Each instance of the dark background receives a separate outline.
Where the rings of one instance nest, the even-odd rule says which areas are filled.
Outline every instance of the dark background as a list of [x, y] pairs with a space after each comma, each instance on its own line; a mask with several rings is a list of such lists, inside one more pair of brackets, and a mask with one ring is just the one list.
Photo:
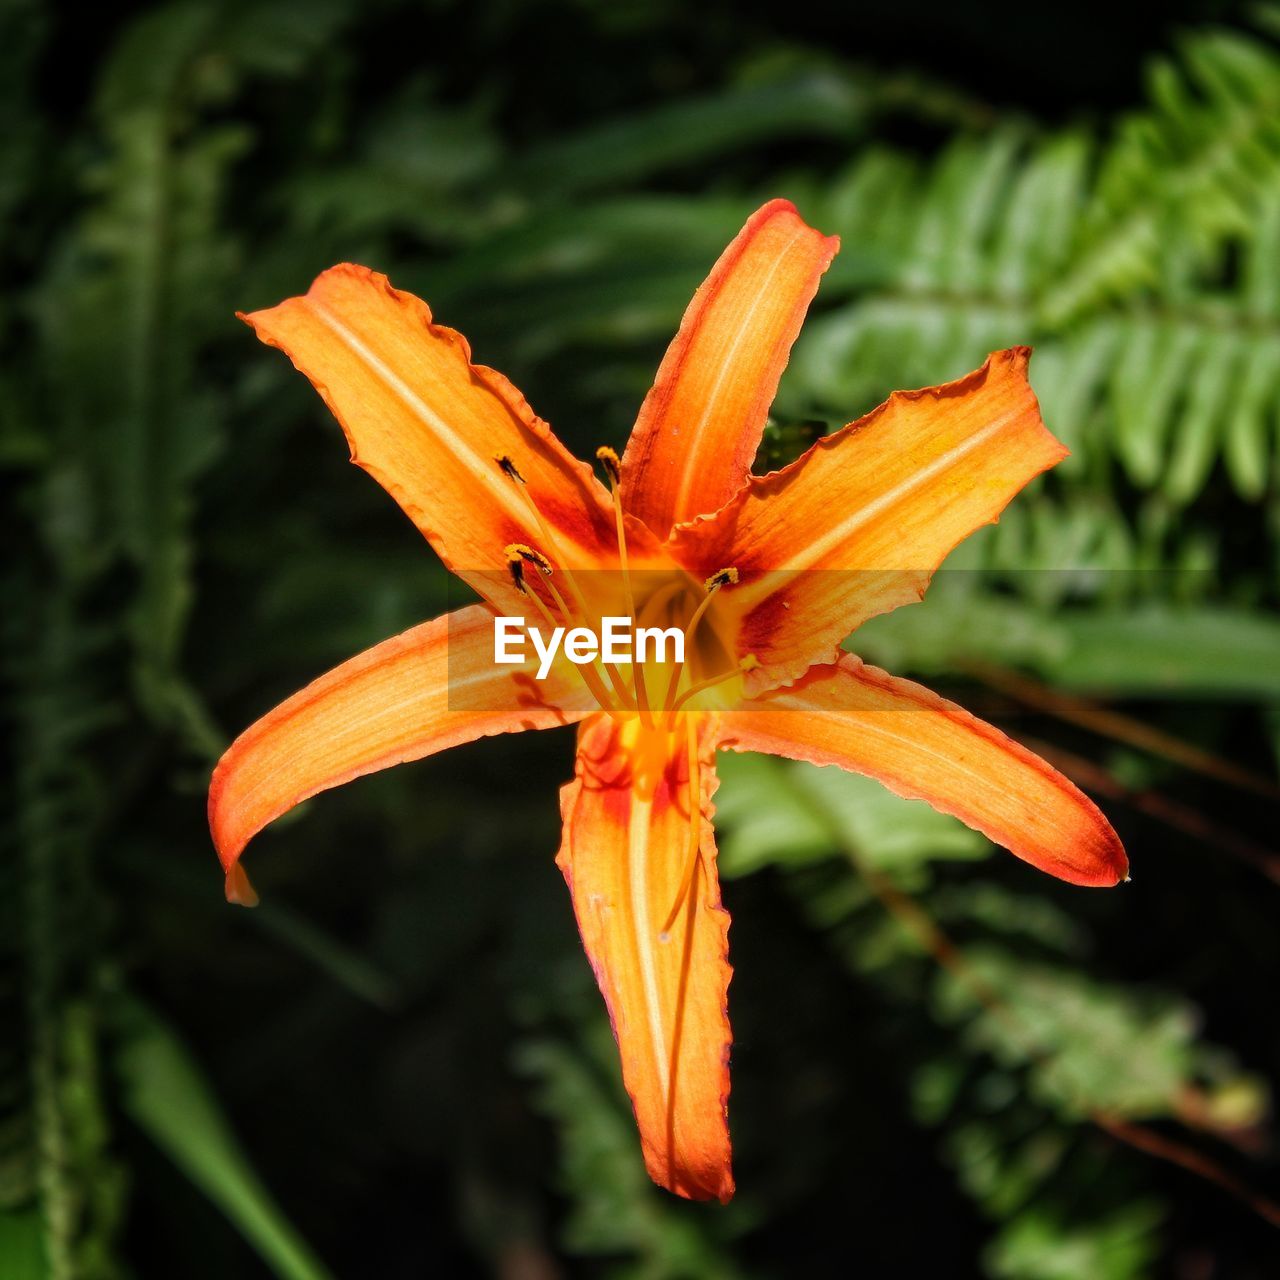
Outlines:
[[[49, 5], [8, 0], [0, 33], [0, 271], [5, 667], [12, 754], [0, 880], [0, 1276], [623, 1276], [978, 1275], [1022, 1280], [1265, 1277], [1280, 1267], [1268, 1196], [1280, 1196], [1266, 1083], [1276, 1072], [1276, 756], [1280, 709], [1275, 440], [1280, 429], [1280, 71], [1276, 11], [1235, 5], [748, 5], [635, 2]], [[963, 551], [925, 604], [870, 625], [854, 650], [931, 683], [1053, 756], [1098, 798], [1129, 845], [1134, 884], [1104, 895], [1051, 883], [944, 819], [827, 772], [726, 760], [719, 822], [734, 940], [734, 1136], [739, 1197], [727, 1209], [676, 1202], [645, 1179], [611, 1041], [553, 858], [571, 734], [489, 740], [323, 795], [257, 841], [247, 860], [264, 905], [253, 913], [226, 908], [203, 817], [211, 765], [234, 733], [325, 668], [447, 606], [444, 573], [390, 500], [352, 467], [319, 398], [232, 316], [303, 290], [316, 271], [345, 258], [385, 270], [515, 381], [578, 453], [620, 444], [691, 291], [752, 207], [778, 194], [845, 241], [783, 386], [761, 470], [900, 387], [957, 377], [999, 345], [1034, 341], [1033, 383], [1074, 458]], [[903, 893], [953, 938], [1007, 1007], [985, 1009], [902, 922]]]

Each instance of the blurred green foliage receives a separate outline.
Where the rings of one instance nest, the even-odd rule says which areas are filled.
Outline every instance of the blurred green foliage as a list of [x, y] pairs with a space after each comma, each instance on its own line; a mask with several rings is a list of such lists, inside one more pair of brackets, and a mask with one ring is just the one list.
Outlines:
[[[825, 28], [811, 16], [641, 0], [479, 4], [279, 0], [81, 7], [12, 0], [0, 11], [0, 216], [4, 221], [0, 458], [6, 482], [3, 642], [11, 752], [0, 876], [0, 1277], [558, 1275], [681, 1277], [936, 1273], [1030, 1280], [1275, 1275], [1280, 1251], [1240, 1195], [1114, 1141], [1099, 1121], [1137, 1123], [1253, 1187], [1277, 1186], [1265, 1081], [1280, 1065], [1275, 1019], [1274, 798], [1224, 786], [1129, 743], [1018, 705], [972, 678], [987, 663], [1111, 701], [1145, 724], [1271, 780], [1280, 739], [1280, 621], [1276, 620], [1280, 410], [1280, 17], [1266, 7], [1225, 25], [1131, 29], [1106, 8], [1019, 25], [979, 5], [969, 27], [938, 5], [907, 46], [881, 6]], [[1013, 729], [1093, 762], [1136, 868], [1132, 887], [1095, 896], [1041, 880], [961, 826], [856, 778], [751, 758], [726, 757], [718, 802], [735, 946], [733, 1123], [741, 1194], [728, 1209], [675, 1202], [646, 1181], [604, 1017], [551, 858], [570, 745], [559, 736], [485, 743], [324, 796], [263, 838], [252, 865], [267, 902], [256, 914], [228, 911], [201, 817], [208, 770], [230, 734], [328, 665], [446, 606], [444, 574], [384, 497], [345, 466], [339, 432], [287, 364], [255, 346], [232, 312], [275, 302], [342, 258], [386, 269], [514, 379], [579, 452], [621, 442], [690, 293], [751, 207], [779, 194], [844, 243], [785, 379], [764, 453], [771, 466], [900, 387], [957, 377], [998, 346], [1034, 342], [1033, 382], [1072, 459], [962, 549], [925, 604], [873, 622], [852, 643], [866, 657], [940, 682]], [[1072, 86], [1108, 50], [1119, 71], [1102, 106]], [[1070, 73], [1052, 104], [1034, 91], [1060, 41]]]

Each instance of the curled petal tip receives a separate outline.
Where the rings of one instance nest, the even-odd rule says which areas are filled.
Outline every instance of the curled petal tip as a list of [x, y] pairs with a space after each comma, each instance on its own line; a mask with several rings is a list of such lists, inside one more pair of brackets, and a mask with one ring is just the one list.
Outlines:
[[821, 765], [834, 765], [875, 778], [902, 797], [925, 801], [940, 812], [951, 814], [1030, 864], [1066, 882], [1083, 887], [1110, 888], [1125, 879], [1130, 868], [1120, 839], [1098, 808], [1075, 785], [1044, 760], [954, 704], [911, 682], [894, 677], [846, 656], [828, 667], [817, 667], [795, 684], [756, 697], [751, 708], [723, 713], [723, 741], [734, 748], [766, 752]]
[[256, 907], [259, 903], [259, 898], [240, 862], [234, 862], [226, 874], [225, 883], [225, 896], [228, 903], [248, 907]]
[[1131, 882], [1130, 867], [1127, 854], [1117, 835], [1107, 823], [1107, 828], [1112, 847], [1108, 852], [1107, 878], [1097, 881], [1104, 887], [1114, 887]]

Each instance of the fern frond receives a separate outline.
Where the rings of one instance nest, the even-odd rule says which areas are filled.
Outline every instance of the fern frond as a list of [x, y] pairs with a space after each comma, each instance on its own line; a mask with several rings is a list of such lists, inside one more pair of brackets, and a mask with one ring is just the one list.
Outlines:
[[1104, 156], [1088, 209], [1078, 228], [1070, 271], [1040, 302], [1046, 326], [1056, 329], [1097, 306], [1160, 286], [1172, 243], [1190, 248], [1198, 265], [1209, 265], [1227, 238], [1249, 235], [1264, 201], [1280, 179], [1280, 60], [1273, 50], [1237, 32], [1202, 32], [1185, 40], [1176, 59], [1162, 59], [1153, 64], [1148, 80], [1152, 107], [1122, 123]]
[[1032, 371], [1048, 422], [1076, 454], [1061, 470], [1062, 476], [1098, 476], [1114, 458], [1134, 485], [1182, 506], [1195, 500], [1220, 462], [1240, 496], [1256, 501], [1270, 483], [1280, 402], [1280, 56], [1244, 36], [1211, 32], [1186, 40], [1178, 62], [1162, 62], [1152, 77], [1152, 104], [1104, 142], [1075, 131], [1039, 136], [1011, 127], [952, 143], [931, 165], [877, 151], [860, 157], [837, 179], [822, 217], [862, 255], [863, 274], [835, 281], [843, 304], [815, 320], [802, 337], [784, 392], [788, 408], [844, 421], [866, 410], [894, 387], [930, 384], [973, 368], [994, 348], [1031, 340], [1038, 348]]

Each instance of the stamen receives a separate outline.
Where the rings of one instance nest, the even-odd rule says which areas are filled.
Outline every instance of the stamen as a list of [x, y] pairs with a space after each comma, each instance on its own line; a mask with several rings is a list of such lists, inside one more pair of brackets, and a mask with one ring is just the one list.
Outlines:
[[[630, 574], [625, 532], [624, 514], [617, 491], [620, 480], [620, 465], [617, 453], [610, 446], [600, 446], [595, 453], [609, 479], [614, 508], [617, 540], [627, 613], [634, 625], [636, 613]], [[643, 663], [633, 660], [634, 698], [644, 727], [651, 730], [655, 727], [644, 681]], [[621, 677], [610, 664], [605, 664], [607, 670], [620, 681]]]
[[565, 623], [571, 622], [572, 615], [552, 580], [554, 570], [549, 560], [539, 552], [524, 544], [509, 544], [504, 550], [512, 576], [516, 581], [516, 586], [527, 594], [534, 594], [527, 590], [524, 579], [525, 565], [530, 564], [536, 567], [543, 576], [545, 586], [558, 608]]
[[739, 580], [738, 570], [734, 567], [726, 567], [707, 579], [704, 585], [709, 593], [723, 586], [736, 584]]
[[510, 562], [514, 557], [524, 563], [533, 564], [545, 575], [549, 577], [554, 571], [550, 561], [538, 551], [524, 544], [510, 544], [504, 549], [504, 553]]
[[516, 587], [522, 594], [537, 599], [536, 594], [525, 580], [525, 565], [534, 565], [547, 580], [546, 585], [558, 601], [558, 596], [550, 579], [553, 569], [549, 561], [539, 552], [524, 544], [509, 544], [504, 550], [509, 572]]
[[600, 446], [596, 451], [596, 456], [609, 479], [611, 489], [616, 489], [620, 482], [620, 460], [615, 450], [608, 446]]
[[644, 664], [637, 660], [632, 662], [632, 668], [634, 679], [634, 693], [640, 718], [646, 729], [652, 730], [655, 726], [643, 674]]
[[[598, 633], [600, 629], [600, 617], [591, 610], [559, 546], [558, 542], [528, 491], [526, 481], [508, 455], [495, 455], [495, 461], [503, 472], [518, 485], [518, 490], [538, 527], [544, 541], [558, 561], [571, 593], [583, 619]], [[618, 701], [630, 710], [635, 701], [613, 664], [604, 663], [604, 667]], [[548, 577], [547, 584], [567, 623], [573, 616]]]
[[526, 485], [526, 481], [509, 456], [505, 455], [495, 455], [495, 459], [502, 472], [522, 486]]
[[[723, 586], [735, 584], [739, 577], [738, 570], [733, 567], [726, 567], [707, 579], [705, 583], [706, 594], [685, 627], [683, 651], [687, 656], [691, 651], [692, 638], [702, 618], [707, 611], [716, 592]], [[684, 663], [678, 662], [674, 664], [663, 703], [664, 710], [668, 715], [668, 729], [673, 722], [676, 691], [683, 671]]]
[[679, 711], [690, 699], [698, 694], [759, 667], [759, 660], [753, 655], [747, 655], [737, 667], [692, 685], [676, 700], [672, 707], [672, 714]]
[[[495, 460], [504, 473], [517, 483], [519, 492], [538, 527], [544, 542], [560, 565], [571, 592], [585, 621], [594, 622], [595, 630], [599, 630], [599, 618], [594, 618], [580, 590], [555, 537], [528, 491], [526, 482], [510, 458], [505, 455], [496, 455]], [[572, 616], [565, 610], [566, 622]]]
[[659, 932], [660, 939], [666, 942], [669, 931], [675, 922], [691, 890], [700, 853], [701, 817], [701, 783], [695, 717], [689, 715], [686, 719], [687, 725], [689, 794], [690, 798], [690, 832], [684, 868], [681, 875], [679, 889], [669, 912]]
[[[552, 566], [545, 556], [524, 544], [509, 544], [505, 549], [509, 572], [518, 591], [532, 602], [551, 631], [555, 631], [557, 624], [549, 609], [525, 579], [525, 564], [534, 564], [544, 576], [545, 583], [566, 622], [570, 616], [562, 597], [551, 580]], [[593, 664], [583, 665], [574, 663], [574, 668], [602, 709], [614, 715], [619, 709], [609, 695]]]

